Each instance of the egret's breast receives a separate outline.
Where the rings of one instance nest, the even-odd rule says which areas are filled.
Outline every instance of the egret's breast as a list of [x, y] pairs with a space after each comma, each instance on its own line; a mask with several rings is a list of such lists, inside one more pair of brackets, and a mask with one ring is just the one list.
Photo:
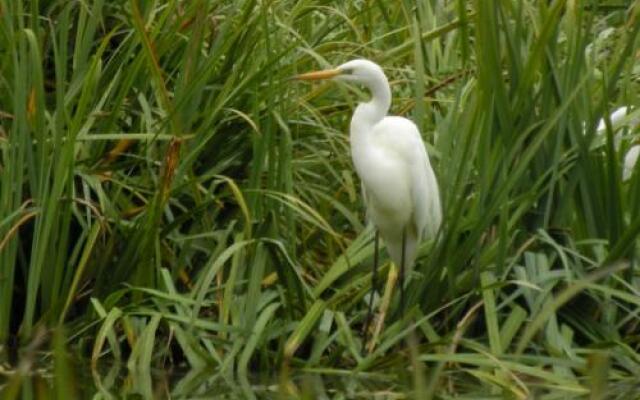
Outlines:
[[412, 213], [412, 200], [410, 188], [410, 179], [405, 162], [397, 158], [394, 153], [374, 146], [369, 146], [365, 149], [354, 149], [353, 158], [356, 170], [367, 193], [367, 207], [374, 224], [382, 231], [401, 231], [408, 222]]

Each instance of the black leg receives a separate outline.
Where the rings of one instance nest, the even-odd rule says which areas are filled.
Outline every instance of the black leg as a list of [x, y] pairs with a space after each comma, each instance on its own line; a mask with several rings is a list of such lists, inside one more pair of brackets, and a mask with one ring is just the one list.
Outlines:
[[373, 303], [375, 295], [377, 288], [377, 274], [378, 260], [379, 238], [379, 232], [380, 231], [376, 230], [374, 238], [374, 256], [372, 273], [371, 280], [371, 294], [369, 303], [368, 312], [366, 316], [365, 322], [363, 330], [363, 352], [365, 348], [368, 338], [368, 332], [372, 317], [373, 313]]
[[401, 317], [404, 317], [405, 313], [405, 262], [406, 240], [406, 229], [404, 229], [402, 235], [401, 263], [400, 268], [399, 280], [400, 288], [400, 297]]

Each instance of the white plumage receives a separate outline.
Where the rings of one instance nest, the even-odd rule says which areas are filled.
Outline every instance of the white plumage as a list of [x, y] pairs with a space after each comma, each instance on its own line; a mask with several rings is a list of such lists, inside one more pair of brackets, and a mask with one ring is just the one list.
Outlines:
[[[627, 116], [631, 111], [629, 107], [624, 106], [617, 109], [610, 115], [610, 119], [612, 127], [614, 134], [620, 127], [624, 126], [623, 122]], [[603, 134], [606, 130], [606, 124], [604, 118], [601, 118], [598, 123], [597, 130], [597, 134]]]
[[640, 145], [633, 145], [627, 152], [624, 158], [623, 172], [622, 179], [624, 182], [630, 179], [634, 171], [638, 158], [640, 154]]
[[[631, 107], [623, 106], [616, 109], [609, 117], [614, 135], [614, 145], [617, 151], [620, 148], [623, 137], [622, 133], [617, 131], [626, 126], [630, 128], [629, 130], [632, 131], [640, 124], [640, 117], [636, 115], [634, 118], [629, 115], [632, 113]], [[622, 180], [626, 181], [631, 178], [637, 160], [640, 153], [640, 145], [635, 145], [631, 146], [625, 155], [623, 165]], [[597, 128], [597, 132], [600, 136], [606, 132], [606, 124], [604, 118], [600, 118]]]

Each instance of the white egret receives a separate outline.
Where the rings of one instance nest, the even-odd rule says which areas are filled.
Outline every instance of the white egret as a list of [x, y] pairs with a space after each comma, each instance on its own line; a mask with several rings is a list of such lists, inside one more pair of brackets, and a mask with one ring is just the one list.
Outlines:
[[[296, 76], [300, 80], [334, 79], [362, 84], [371, 92], [371, 100], [357, 105], [352, 117], [350, 127], [350, 139], [352, 160], [362, 185], [367, 214], [377, 229], [375, 241], [374, 269], [372, 276], [372, 288], [375, 292], [375, 284], [378, 244], [378, 231], [393, 262], [399, 266], [401, 309], [404, 309], [404, 281], [405, 269], [411, 268], [415, 259], [418, 244], [425, 238], [434, 238], [441, 224], [442, 216], [438, 184], [418, 128], [411, 120], [396, 116], [387, 116], [391, 102], [391, 89], [382, 68], [369, 60], [357, 59], [343, 64], [334, 69], [312, 72]], [[372, 295], [365, 327], [365, 336], [371, 312]]]
[[[612, 128], [615, 133], [619, 128], [623, 127], [627, 115], [631, 113], [630, 107], [622, 106], [624, 107], [617, 108], [609, 117], [611, 122]], [[597, 133], [602, 134], [606, 132], [606, 124], [604, 118], [601, 118], [598, 123], [597, 128]]]
[[[617, 151], [619, 151], [623, 137], [622, 132], [618, 133], [619, 130], [627, 126], [630, 132], [640, 125], [640, 116], [631, 117], [630, 115], [632, 112], [631, 107], [623, 106], [618, 108], [609, 116], [613, 133], [614, 133], [614, 146]], [[625, 155], [623, 165], [622, 181], [626, 181], [631, 178], [632, 174], [640, 152], [640, 145], [632, 145]], [[606, 124], [604, 118], [600, 118], [596, 131], [599, 136], [606, 132]]]
[[630, 147], [626, 154], [624, 158], [622, 180], [626, 181], [630, 179], [632, 175], [640, 153], [640, 145], [637, 144]]

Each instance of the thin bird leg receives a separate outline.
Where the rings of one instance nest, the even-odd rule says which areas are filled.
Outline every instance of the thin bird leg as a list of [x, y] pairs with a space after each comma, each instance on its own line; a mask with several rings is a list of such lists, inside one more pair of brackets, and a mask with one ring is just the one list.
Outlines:
[[373, 313], [373, 304], [375, 295], [377, 288], [377, 269], [378, 265], [379, 235], [379, 231], [376, 229], [374, 239], [374, 256], [372, 273], [371, 280], [371, 293], [368, 310], [363, 329], [363, 349], [365, 343], [366, 345], [368, 338], [368, 333], [371, 320]]
[[405, 260], [406, 238], [406, 229], [403, 229], [402, 238], [401, 262], [400, 269], [399, 281], [400, 287], [400, 299], [401, 315], [404, 319], [405, 311], [405, 291], [404, 287], [405, 279]]

